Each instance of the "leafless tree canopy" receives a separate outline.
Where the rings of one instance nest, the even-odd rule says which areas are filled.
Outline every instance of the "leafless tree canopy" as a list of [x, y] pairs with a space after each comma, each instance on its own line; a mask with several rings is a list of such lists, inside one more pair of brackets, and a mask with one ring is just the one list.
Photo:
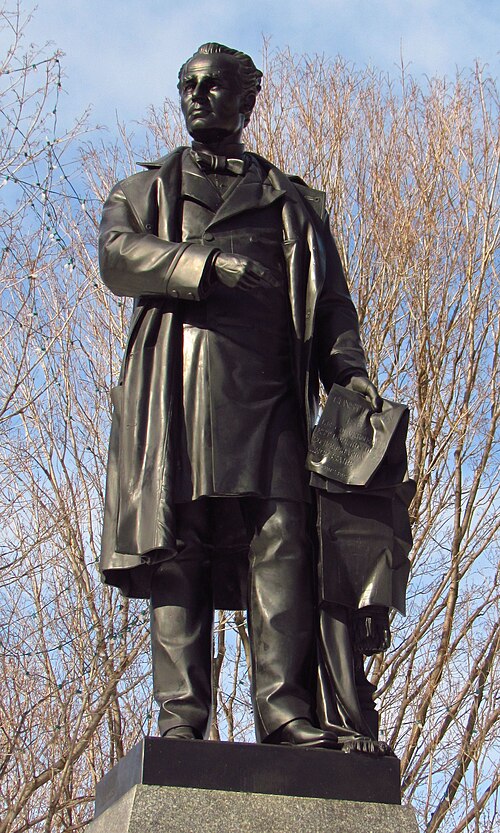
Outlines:
[[[370, 675], [378, 685], [383, 733], [402, 760], [404, 802], [412, 801], [427, 833], [493, 832], [499, 779], [498, 626], [499, 388], [499, 98], [495, 83], [479, 65], [448, 80], [417, 81], [404, 71], [395, 79], [337, 61], [264, 51], [265, 85], [248, 131], [249, 146], [328, 194], [333, 229], [359, 312], [372, 375], [385, 396], [411, 405], [409, 452], [418, 490], [411, 510], [415, 545], [406, 619], [394, 618], [392, 650], [370, 661]], [[1, 313], [0, 374], [1, 655], [3, 688], [0, 704], [1, 833], [80, 830], [91, 815], [95, 783], [143, 734], [154, 731], [148, 651], [148, 614], [145, 603], [130, 603], [99, 585], [95, 565], [98, 556], [110, 415], [109, 390], [117, 376], [130, 310], [106, 292], [99, 281], [95, 255], [96, 231], [103, 199], [115, 181], [135, 171], [135, 159], [161, 154], [185, 140], [176, 102], [148, 113], [146, 148], [136, 148], [124, 127], [116, 144], [83, 136], [81, 123], [64, 135], [58, 128], [61, 82], [59, 55], [28, 48], [19, 12], [1, 11], [0, 23], [11, 36], [12, 46], [0, 63], [0, 249]], [[212, 737], [252, 739], [248, 690], [248, 642], [244, 615], [220, 612], [215, 635], [214, 691], [218, 707]]]

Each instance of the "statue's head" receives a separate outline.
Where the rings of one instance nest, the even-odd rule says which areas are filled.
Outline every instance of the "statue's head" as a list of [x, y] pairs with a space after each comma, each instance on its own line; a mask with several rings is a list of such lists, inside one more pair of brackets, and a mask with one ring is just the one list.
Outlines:
[[256, 68], [252, 60], [248, 55], [217, 43], [205, 43], [197, 51], [180, 69], [178, 87], [180, 94], [182, 111], [184, 115], [188, 131], [193, 138], [205, 142], [218, 142], [230, 136], [239, 142], [243, 128], [248, 124], [261, 84], [262, 73]]

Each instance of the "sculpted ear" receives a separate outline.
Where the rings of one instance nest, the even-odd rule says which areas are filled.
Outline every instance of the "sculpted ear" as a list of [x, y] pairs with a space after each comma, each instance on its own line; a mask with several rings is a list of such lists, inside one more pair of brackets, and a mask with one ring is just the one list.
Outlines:
[[243, 97], [241, 105], [241, 113], [245, 115], [245, 125], [247, 124], [250, 118], [251, 113], [255, 105], [256, 99], [256, 93], [250, 92]]

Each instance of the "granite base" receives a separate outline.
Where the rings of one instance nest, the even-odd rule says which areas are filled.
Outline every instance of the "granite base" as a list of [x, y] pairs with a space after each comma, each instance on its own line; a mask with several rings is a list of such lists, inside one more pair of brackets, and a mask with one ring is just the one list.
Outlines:
[[96, 793], [95, 819], [85, 828], [86, 833], [241, 833], [409, 833], [419, 833], [412, 808], [400, 807], [399, 761], [395, 758], [374, 758], [328, 750], [258, 745], [144, 738], [99, 782]]

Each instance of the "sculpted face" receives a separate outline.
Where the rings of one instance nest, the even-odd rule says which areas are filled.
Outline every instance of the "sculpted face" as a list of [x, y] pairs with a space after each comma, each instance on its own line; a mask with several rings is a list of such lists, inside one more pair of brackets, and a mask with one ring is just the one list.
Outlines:
[[207, 143], [219, 142], [228, 137], [239, 142], [245, 121], [245, 113], [249, 113], [249, 95], [244, 96], [241, 91], [238, 63], [232, 56], [223, 54], [204, 55], [199, 53], [191, 59], [186, 66], [180, 85], [181, 106], [189, 134], [196, 140]]

